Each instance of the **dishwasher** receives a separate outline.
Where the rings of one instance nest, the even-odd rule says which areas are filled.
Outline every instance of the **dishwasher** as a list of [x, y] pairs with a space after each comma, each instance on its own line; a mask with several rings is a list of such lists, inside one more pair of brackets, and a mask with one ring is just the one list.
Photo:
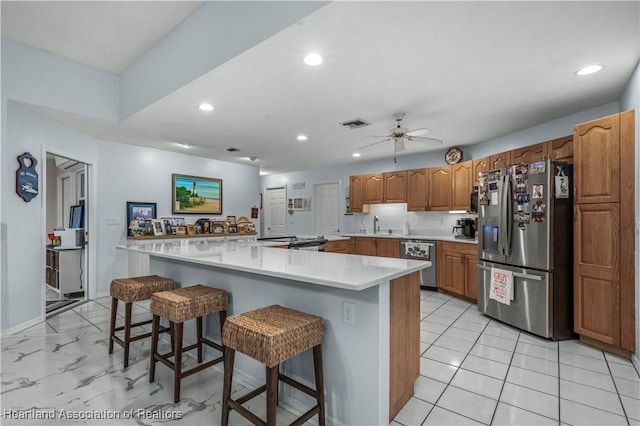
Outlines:
[[436, 241], [432, 240], [404, 239], [400, 239], [400, 257], [402, 258], [429, 261], [431, 262], [431, 266], [422, 270], [421, 271], [421, 288], [433, 290], [437, 290], [436, 277]]

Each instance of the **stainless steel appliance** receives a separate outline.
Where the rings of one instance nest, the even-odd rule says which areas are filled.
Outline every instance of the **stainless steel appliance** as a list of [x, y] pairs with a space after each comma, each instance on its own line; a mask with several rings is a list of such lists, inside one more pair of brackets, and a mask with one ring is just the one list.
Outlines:
[[[560, 339], [573, 337], [573, 298], [572, 195], [568, 189], [572, 187], [572, 166], [548, 161], [524, 164], [481, 173], [479, 177], [478, 248], [479, 252], [478, 273], [478, 310], [494, 318], [545, 338]], [[492, 267], [513, 272], [512, 299], [509, 304], [499, 302], [490, 297]], [[558, 173], [564, 175], [562, 186], [556, 194], [555, 177]]]
[[457, 219], [456, 224], [453, 228], [452, 232], [454, 233], [455, 238], [468, 239], [475, 239], [477, 227], [477, 219], [471, 218], [465, 218], [461, 219]]
[[320, 251], [325, 251], [328, 240], [324, 236], [320, 236], [313, 238], [300, 238], [296, 236], [280, 236], [278, 237], [263, 237], [255, 239], [258, 241], [272, 241], [285, 243], [289, 249]]
[[431, 266], [421, 270], [421, 287], [428, 289], [437, 290], [436, 277], [436, 242], [430, 240], [408, 239], [400, 239], [400, 257], [404, 258], [427, 261], [431, 261]]

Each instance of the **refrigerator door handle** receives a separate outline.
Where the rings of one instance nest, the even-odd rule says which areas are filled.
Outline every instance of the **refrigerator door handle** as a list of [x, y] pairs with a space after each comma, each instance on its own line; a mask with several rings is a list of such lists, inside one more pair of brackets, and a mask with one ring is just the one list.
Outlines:
[[505, 255], [509, 257], [511, 250], [512, 239], [513, 225], [513, 198], [512, 179], [510, 175], [506, 175], [505, 180], [505, 184], [506, 214], [507, 216], [505, 221], [506, 225], [506, 231], [507, 235], [504, 247]]
[[[541, 281], [543, 280], [543, 277], [535, 275], [527, 274], [523, 273], [513, 272], [513, 277], [523, 278], [528, 280]], [[477, 265], [477, 268], [484, 270], [489, 271], [493, 268], [482, 265]]]
[[507, 201], [507, 178], [506, 173], [501, 178], [500, 204], [499, 237], [499, 252], [503, 255], [507, 256], [507, 247], [506, 243], [507, 237], [508, 208]]

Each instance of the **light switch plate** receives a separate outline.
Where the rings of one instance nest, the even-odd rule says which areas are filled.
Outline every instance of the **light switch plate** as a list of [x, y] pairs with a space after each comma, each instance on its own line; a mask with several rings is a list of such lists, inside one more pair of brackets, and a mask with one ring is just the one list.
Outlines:
[[106, 225], [115, 226], [119, 225], [119, 218], [117, 217], [106, 217]]

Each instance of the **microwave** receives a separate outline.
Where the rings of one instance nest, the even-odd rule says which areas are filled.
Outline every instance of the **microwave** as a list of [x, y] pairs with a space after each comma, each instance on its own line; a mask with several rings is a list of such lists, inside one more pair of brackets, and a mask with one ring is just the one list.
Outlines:
[[59, 248], [80, 248], [84, 246], [84, 228], [65, 228], [67, 229], [54, 230], [54, 235], [60, 237], [60, 243]]

